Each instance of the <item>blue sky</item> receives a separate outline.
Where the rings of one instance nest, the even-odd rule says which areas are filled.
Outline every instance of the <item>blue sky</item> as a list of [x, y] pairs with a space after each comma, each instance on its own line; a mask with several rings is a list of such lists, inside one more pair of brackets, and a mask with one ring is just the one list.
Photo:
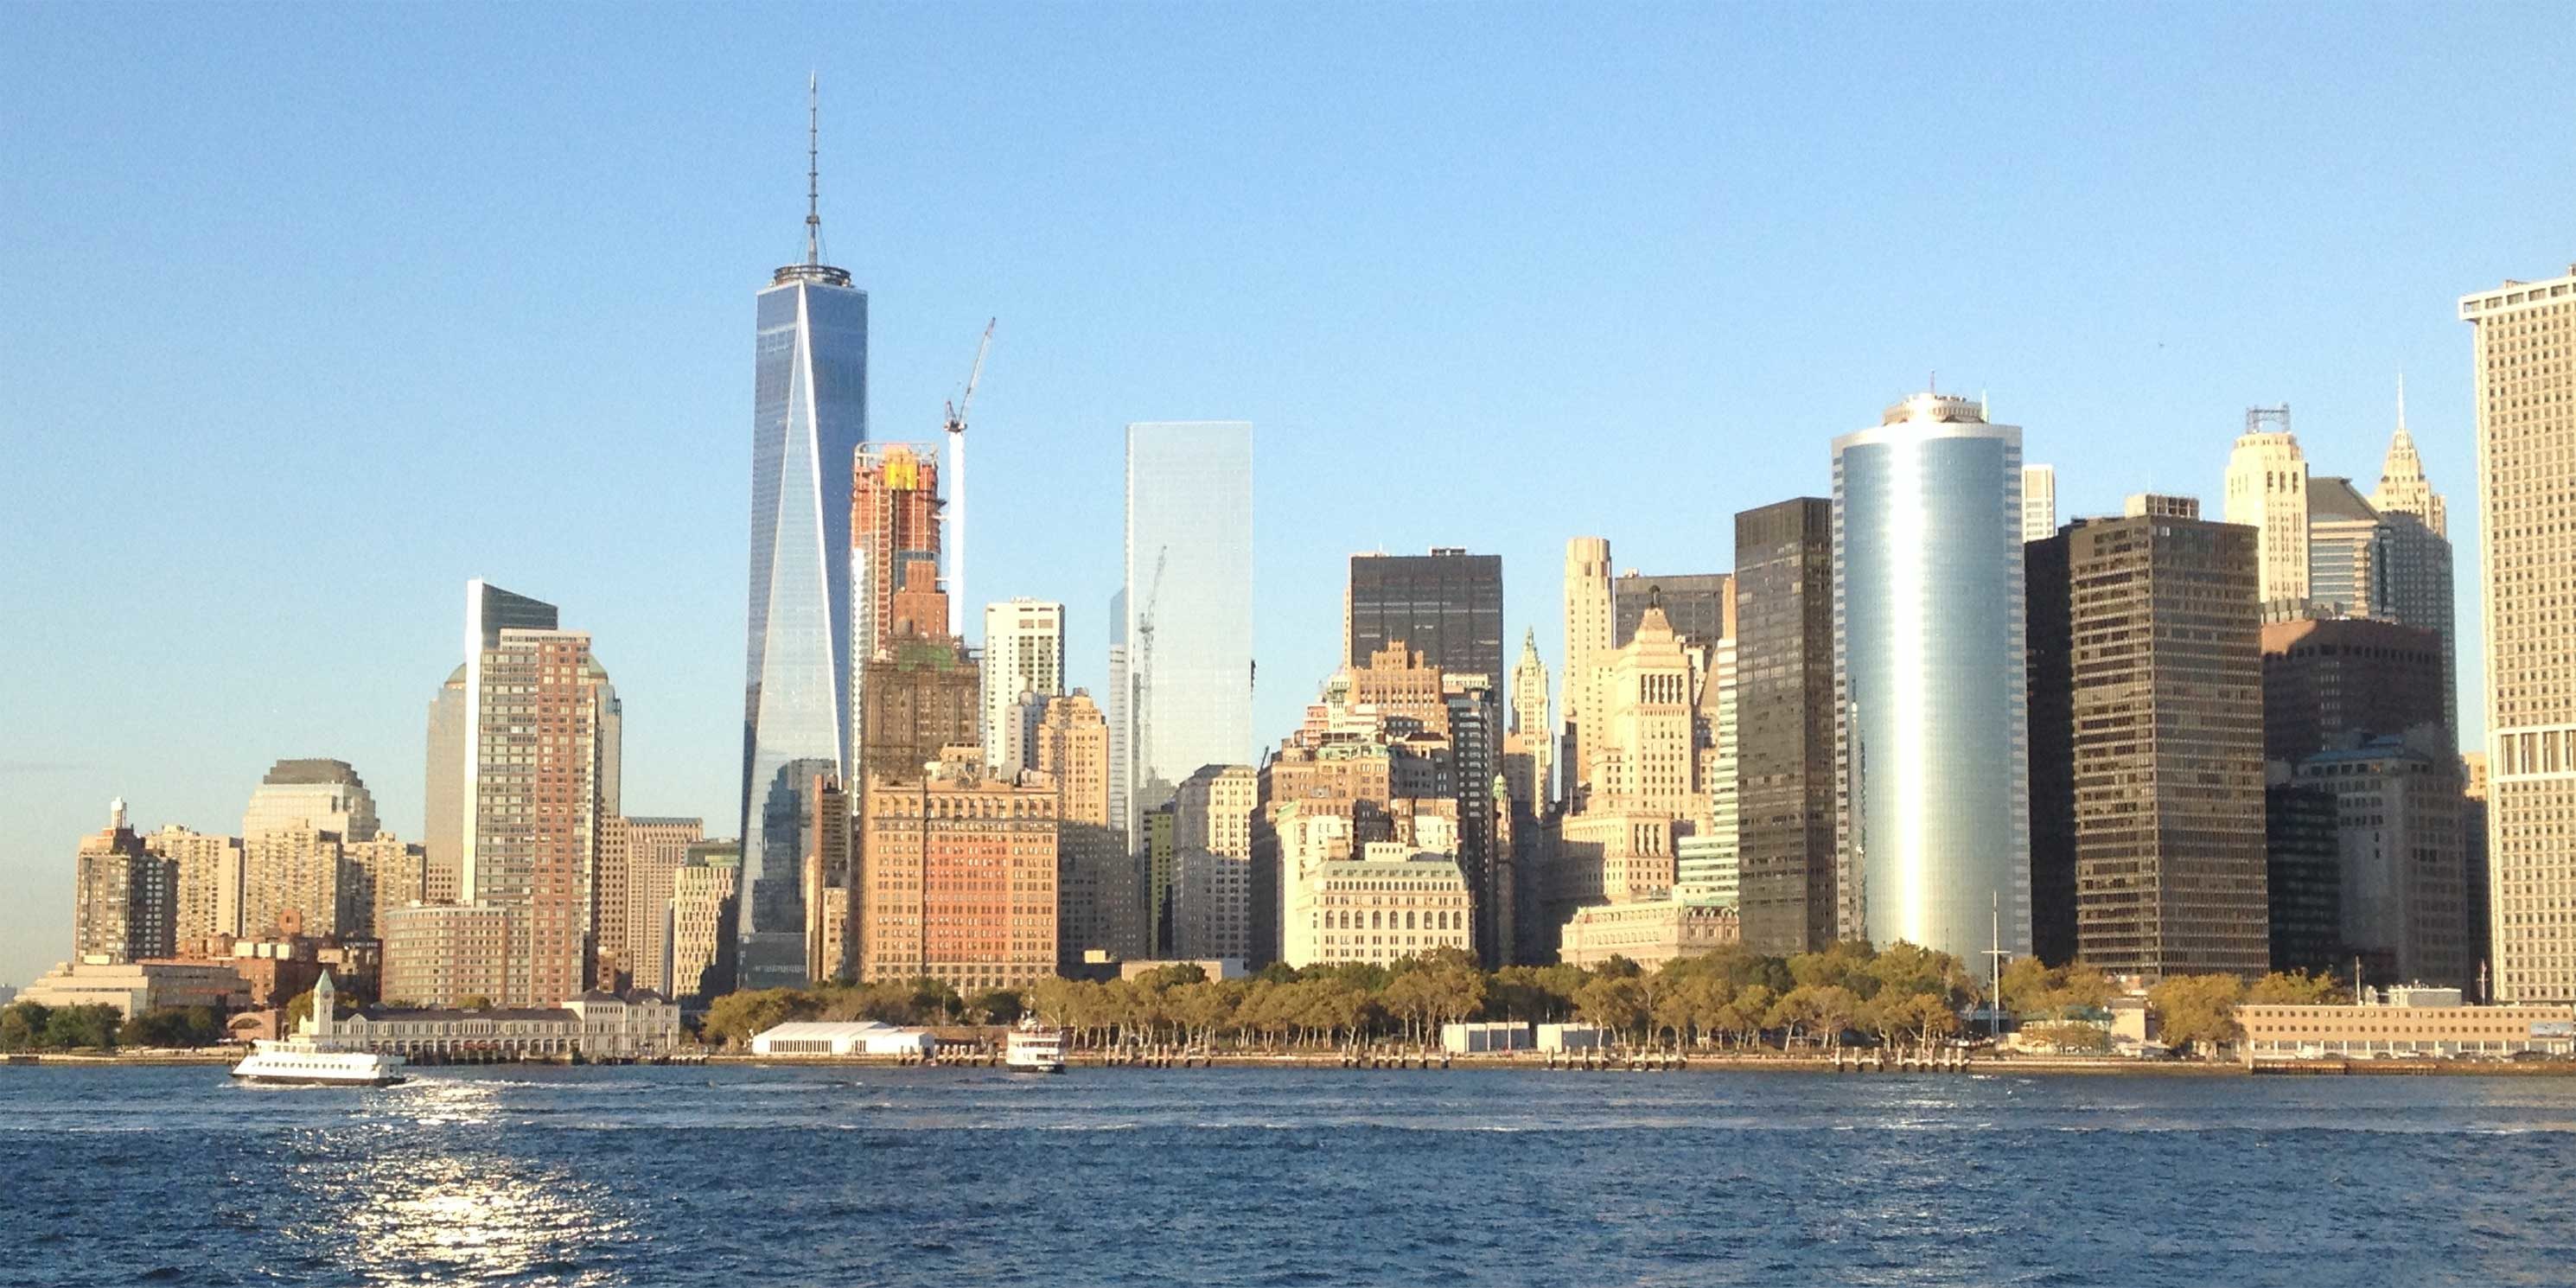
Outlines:
[[475, 575], [552, 600], [594, 639], [626, 702], [627, 807], [736, 825], [753, 291], [801, 251], [804, 73], [821, 72], [827, 253], [872, 293], [877, 436], [930, 436], [988, 315], [1001, 321], [976, 413], [974, 599], [1036, 594], [1070, 604], [1075, 682], [1099, 686], [1120, 543], [1120, 426], [1133, 419], [1242, 418], [1255, 422], [1257, 731], [1275, 739], [1335, 661], [1343, 557], [1452, 543], [1505, 556], [1509, 614], [1556, 663], [1563, 538], [1608, 534], [1617, 564], [1662, 573], [1729, 568], [1733, 511], [1829, 487], [1827, 444], [1925, 381], [1984, 392], [2060, 477], [2061, 513], [2104, 512], [2138, 489], [2215, 495], [2245, 406], [2286, 402], [2316, 470], [2375, 479], [2403, 369], [2414, 429], [2461, 546], [2464, 713], [2476, 710], [2474, 460], [2460, 294], [2576, 261], [2576, 95], [2556, 6], [1533, 7], [1439, 6], [388, 7], [276, 9], [18, 5], [0, 8], [0, 684], [0, 981], [22, 982], [68, 952], [72, 847], [122, 793], [140, 822], [229, 831], [271, 759], [322, 754], [354, 761], [397, 831], [419, 834], [425, 702], [458, 658], [462, 582]]

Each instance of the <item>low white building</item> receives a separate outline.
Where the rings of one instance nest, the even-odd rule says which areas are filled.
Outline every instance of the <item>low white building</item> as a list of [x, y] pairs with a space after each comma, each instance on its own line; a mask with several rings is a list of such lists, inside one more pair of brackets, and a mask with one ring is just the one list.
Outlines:
[[1667, 898], [1653, 901], [1592, 906], [1579, 909], [1560, 932], [1559, 962], [1594, 970], [1616, 955], [1650, 971], [1675, 958], [1698, 956], [1740, 941], [1740, 925], [1735, 908]]
[[1442, 1025], [1442, 1048], [1450, 1054], [1492, 1053], [1531, 1049], [1531, 1025], [1518, 1022], [1476, 1022], [1472, 1023], [1451, 1023]]
[[935, 1053], [936, 1039], [928, 1030], [901, 1028], [875, 1021], [844, 1022], [791, 1022], [780, 1024], [753, 1037], [749, 1046], [755, 1055], [789, 1057], [910, 1056], [927, 1057]]
[[1536, 1026], [1537, 1049], [1547, 1052], [1598, 1050], [1609, 1046], [1608, 1035], [1597, 1026], [1578, 1023], [1543, 1023]]

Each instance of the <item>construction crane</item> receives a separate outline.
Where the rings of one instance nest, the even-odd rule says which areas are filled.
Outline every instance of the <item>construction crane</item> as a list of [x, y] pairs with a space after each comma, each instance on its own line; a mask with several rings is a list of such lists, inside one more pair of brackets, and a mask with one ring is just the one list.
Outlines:
[[[1168, 548], [1167, 544], [1158, 548], [1153, 576], [1136, 625], [1138, 652], [1134, 683], [1135, 737], [1136, 747], [1130, 751], [1131, 763], [1135, 768], [1151, 772], [1151, 708], [1156, 608], [1167, 562]], [[1141, 791], [1146, 781], [1145, 775], [1131, 771], [1131, 792]]]
[[946, 541], [949, 559], [948, 593], [949, 609], [948, 634], [962, 640], [964, 633], [964, 613], [966, 602], [965, 504], [966, 500], [964, 448], [968, 411], [989, 347], [997, 319], [988, 319], [970, 375], [959, 398], [946, 405], [943, 426], [948, 442], [948, 500], [946, 508]]

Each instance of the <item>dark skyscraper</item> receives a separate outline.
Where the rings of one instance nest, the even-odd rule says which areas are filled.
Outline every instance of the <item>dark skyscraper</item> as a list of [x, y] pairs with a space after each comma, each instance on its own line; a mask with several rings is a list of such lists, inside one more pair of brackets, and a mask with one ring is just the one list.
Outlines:
[[808, 241], [804, 261], [779, 268], [757, 299], [742, 830], [743, 870], [749, 889], [740, 969], [746, 986], [801, 983], [806, 959], [800, 871], [815, 779], [844, 776], [852, 729], [850, 500], [855, 449], [866, 439], [867, 299], [845, 271], [821, 261], [810, 104]]
[[2338, 802], [2334, 793], [2317, 786], [2281, 781], [2266, 788], [2267, 881], [2271, 969], [2340, 975], [2348, 965], [2343, 956]]
[[[2062, 546], [2066, 602], [2030, 601], [2032, 619], [2063, 618], [2068, 684], [2047, 698], [2046, 647], [2033, 647], [2033, 708], [2056, 707], [2070, 730], [2043, 734], [2034, 718], [2034, 746], [2053, 738], [2072, 748], [2071, 775], [2055, 803], [2033, 798], [2034, 835], [2071, 815], [2073, 848], [2033, 853], [2034, 885], [2065, 886], [2071, 868], [2077, 955], [2115, 975], [2262, 974], [2271, 961], [2267, 902], [2257, 534], [2252, 527], [2211, 522], [2152, 508], [2134, 517], [2083, 522], [2029, 548], [2051, 564]], [[2060, 636], [2054, 625], [2032, 630], [2033, 640]]]
[[1502, 567], [1500, 555], [1469, 555], [1463, 549], [1436, 547], [1425, 556], [1354, 555], [1350, 562], [1345, 663], [1363, 665], [1391, 641], [1400, 641], [1442, 672], [1484, 675], [1493, 693], [1504, 693], [1504, 643]]
[[1627, 573], [1612, 579], [1612, 648], [1625, 647], [1633, 637], [1651, 599], [1662, 608], [1672, 630], [1688, 645], [1712, 647], [1726, 634], [1730, 575], [1725, 573], [1652, 576]]
[[2030, 753], [2029, 759], [2033, 954], [2045, 963], [2061, 966], [2076, 956], [2076, 822], [2074, 781], [2073, 648], [2067, 531], [2025, 542], [2026, 632]]
[[2348, 748], [2374, 736], [2401, 736], [2424, 725], [2446, 729], [2449, 692], [2442, 642], [2435, 631], [2390, 622], [2356, 619], [2275, 622], [2262, 627], [2263, 703], [2266, 759], [2296, 763], [2324, 750]]
[[1835, 938], [1836, 890], [1833, 676], [1832, 510], [1828, 499], [1801, 498], [1737, 514], [1735, 518], [1740, 906], [1743, 943], [1757, 953], [1790, 954], [1822, 948]]

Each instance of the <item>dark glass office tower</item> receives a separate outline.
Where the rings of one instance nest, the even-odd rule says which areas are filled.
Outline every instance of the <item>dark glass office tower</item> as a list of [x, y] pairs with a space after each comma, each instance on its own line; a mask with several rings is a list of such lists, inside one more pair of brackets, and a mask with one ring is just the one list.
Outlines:
[[1495, 694], [1504, 692], [1502, 567], [1499, 555], [1473, 555], [1460, 548], [1435, 547], [1424, 556], [1355, 555], [1350, 560], [1348, 662], [1364, 667], [1373, 654], [1395, 640], [1422, 654], [1427, 664], [1445, 672], [1482, 674]]
[[1745, 946], [1756, 952], [1781, 956], [1822, 949], [1836, 937], [1836, 899], [1832, 508], [1825, 498], [1800, 498], [1741, 513], [1735, 517], [1737, 644], [1737, 777], [1741, 931]]
[[854, 452], [866, 436], [867, 298], [845, 270], [822, 263], [809, 167], [808, 248], [804, 262], [780, 268], [757, 297], [742, 831], [743, 870], [749, 889], [739, 969], [746, 988], [803, 982], [805, 920], [800, 882], [804, 821], [812, 817], [811, 786], [818, 775], [844, 776], [851, 733], [850, 503]]
[[1626, 573], [1612, 579], [1612, 648], [1625, 647], [1633, 638], [1649, 604], [1660, 607], [1673, 631], [1688, 645], [1714, 647], [1727, 633], [1727, 603], [1732, 575], [1724, 573], [1654, 576]]

